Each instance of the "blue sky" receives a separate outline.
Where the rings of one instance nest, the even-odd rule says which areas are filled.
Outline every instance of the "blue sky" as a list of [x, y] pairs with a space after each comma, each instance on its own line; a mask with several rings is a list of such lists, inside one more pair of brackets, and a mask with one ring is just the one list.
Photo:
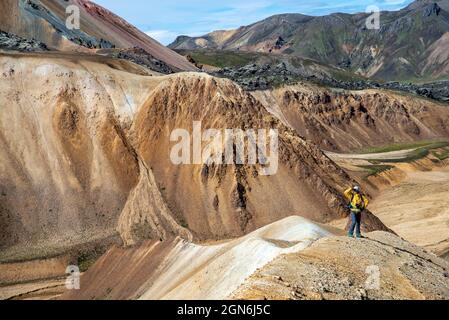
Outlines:
[[179, 35], [199, 36], [215, 30], [232, 29], [253, 23], [275, 14], [286, 13], [299, 13], [311, 15], [323, 15], [335, 12], [345, 12], [349, 13], [364, 12], [369, 5], [376, 5], [382, 10], [397, 10], [412, 2], [412, 0], [220, 0], [127, 0], [92, 0], [95, 2], [111, 10], [154, 38], [166, 45], [170, 43]]

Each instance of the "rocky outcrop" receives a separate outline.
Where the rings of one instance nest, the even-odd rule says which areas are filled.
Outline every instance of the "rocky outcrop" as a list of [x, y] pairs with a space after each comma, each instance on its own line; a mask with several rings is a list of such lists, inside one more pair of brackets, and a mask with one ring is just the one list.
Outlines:
[[37, 52], [45, 51], [49, 50], [45, 44], [34, 40], [28, 40], [6, 32], [0, 31], [0, 49], [21, 51], [30, 52], [39, 51]]
[[287, 86], [270, 91], [254, 92], [254, 96], [264, 103], [268, 110], [282, 119], [300, 134], [326, 150], [341, 151], [357, 150], [367, 146], [385, 145], [396, 142], [402, 142], [449, 137], [449, 109], [444, 106], [421, 99], [386, 91], [369, 90], [359, 91], [343, 91], [327, 89], [302, 84], [302, 85]]
[[[255, 62], [241, 67], [226, 67], [222, 69], [210, 72], [212, 75], [230, 79], [242, 86], [245, 90], [251, 91], [275, 89], [283, 85], [289, 85], [298, 83], [304, 81], [315, 85], [348, 90], [384, 89], [398, 91], [433, 100], [446, 103], [449, 101], [449, 81], [445, 80], [441, 80], [433, 82], [425, 83], [382, 82], [371, 79], [360, 77], [350, 73], [344, 73], [341, 69], [318, 63], [316, 61], [281, 55], [277, 55], [269, 58], [273, 61], [269, 63], [265, 63], [266, 57], [262, 56], [255, 58]], [[432, 46], [428, 50], [434, 50], [431, 58], [432, 62], [428, 62], [426, 67], [433, 68], [432, 63], [436, 60], [440, 61], [441, 65], [435, 69], [440, 72], [438, 76], [447, 68], [442, 61], [447, 60], [447, 50]], [[446, 47], [449, 36], [448, 32], [443, 41], [442, 46]]]
[[213, 73], [213, 75], [230, 79], [237, 83], [247, 90], [251, 91], [256, 90], [264, 90], [271, 89], [277, 85], [284, 84], [284, 85], [296, 83], [302, 76], [284, 62], [280, 63], [275, 65], [267, 64], [262, 65], [254, 64], [247, 65], [239, 68], [224, 68]]
[[306, 300], [398, 300], [406, 299], [417, 300], [446, 300], [449, 295], [449, 264], [436, 256], [389, 233], [375, 232], [368, 235], [366, 239], [357, 240], [338, 237], [321, 239], [302, 252], [284, 255], [279, 257], [262, 268], [243, 283], [240, 288], [233, 293], [231, 299]]
[[170, 74], [175, 72], [172, 68], [164, 62], [156, 58], [149, 53], [143, 49], [136, 47], [129, 49], [123, 49], [101, 50], [97, 53], [106, 55], [110, 57], [127, 60], [137, 64], [154, 71], [158, 72], [162, 74]]

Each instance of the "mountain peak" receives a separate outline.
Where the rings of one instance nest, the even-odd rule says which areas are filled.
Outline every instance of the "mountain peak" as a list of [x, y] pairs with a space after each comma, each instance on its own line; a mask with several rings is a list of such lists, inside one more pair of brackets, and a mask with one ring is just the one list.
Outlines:
[[410, 5], [406, 7], [406, 10], [413, 10], [420, 9], [424, 8], [426, 10], [430, 9], [429, 13], [438, 15], [441, 9], [447, 11], [449, 11], [449, 0], [415, 0], [415, 1], [410, 4]]
[[426, 6], [425, 9], [424, 15], [427, 16], [435, 15], [439, 15], [441, 8], [437, 3], [433, 3]]

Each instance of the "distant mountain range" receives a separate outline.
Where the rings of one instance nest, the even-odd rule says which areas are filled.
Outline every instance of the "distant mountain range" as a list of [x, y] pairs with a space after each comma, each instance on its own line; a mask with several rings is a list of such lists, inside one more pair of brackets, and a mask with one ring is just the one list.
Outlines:
[[417, 0], [401, 10], [392, 12], [381, 12], [380, 30], [371, 30], [366, 27], [366, 21], [369, 15], [365, 13], [351, 14], [338, 13], [317, 17], [298, 14], [285, 14], [273, 16], [254, 24], [227, 31], [216, 31], [201, 37], [179, 36], [169, 47], [173, 49], [194, 50], [203, 49], [236, 50], [243, 51], [280, 53], [313, 59], [319, 62], [343, 68], [364, 76], [385, 80], [426, 80], [443, 78], [449, 74], [449, 0], [432, 1], [426, 0]]

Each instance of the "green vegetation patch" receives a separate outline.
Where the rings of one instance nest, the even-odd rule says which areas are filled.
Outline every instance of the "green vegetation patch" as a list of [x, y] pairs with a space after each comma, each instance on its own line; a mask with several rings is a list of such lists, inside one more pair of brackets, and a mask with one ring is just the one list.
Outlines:
[[441, 161], [443, 161], [447, 159], [449, 159], [449, 150], [447, 149], [442, 150], [444, 151], [440, 151], [438, 152], [436, 151], [432, 153], [435, 157]]
[[[421, 146], [409, 153], [406, 157], [402, 158], [394, 159], [387, 159], [371, 160], [380, 163], [408, 163], [416, 161], [424, 158], [428, 156], [432, 150], [444, 148], [449, 146], [449, 141], [441, 141], [439, 142], [435, 142]], [[402, 149], [390, 150], [391, 151], [396, 151], [401, 150], [412, 149], [421, 143], [417, 143], [414, 147], [410, 147], [410, 144], [406, 147]], [[445, 155], [444, 151], [441, 156], [443, 159]], [[388, 150], [383, 152], [389, 152]]]
[[383, 172], [390, 170], [394, 168], [394, 166], [388, 165], [359, 165], [358, 167], [367, 171], [367, 175], [364, 177], [365, 179], [371, 176], [375, 176]]
[[80, 272], [86, 272], [101, 256], [104, 252], [100, 252], [84, 252], [80, 254], [77, 258], [77, 264], [80, 270]]
[[424, 141], [410, 142], [400, 143], [396, 143], [384, 146], [364, 148], [357, 153], [363, 154], [382, 153], [398, 151], [406, 150], [411, 149], [415, 149], [423, 147], [430, 149], [435, 149], [444, 147], [449, 146], [449, 141], [441, 140], [422, 140]]
[[252, 62], [255, 62], [260, 56], [256, 53], [236, 51], [225, 51], [203, 50], [187, 51], [189, 50], [178, 50], [179, 53], [183, 55], [189, 55], [197, 62], [201, 64], [206, 65], [212, 66], [220, 68], [231, 67], [242, 67]]

